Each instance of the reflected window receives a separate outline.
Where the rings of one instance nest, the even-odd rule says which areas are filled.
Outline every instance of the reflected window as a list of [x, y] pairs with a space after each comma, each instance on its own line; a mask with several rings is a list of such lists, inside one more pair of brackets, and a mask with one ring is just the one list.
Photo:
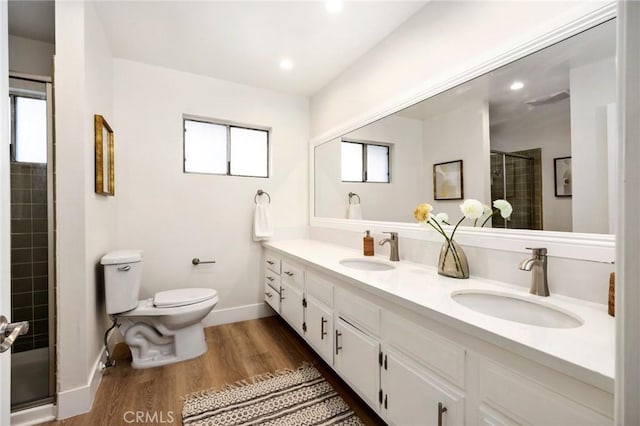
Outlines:
[[389, 162], [389, 155], [390, 147], [387, 145], [383, 145], [365, 142], [359, 142], [343, 140], [341, 146], [341, 180], [344, 182], [359, 182], [390, 183]]
[[184, 119], [184, 172], [191, 173], [219, 174], [233, 176], [262, 177], [268, 177], [269, 135], [269, 130], [191, 119]]
[[15, 95], [10, 95], [10, 99], [13, 125], [12, 144], [12, 160], [17, 162], [28, 163], [47, 163], [47, 111], [46, 100], [42, 99]]

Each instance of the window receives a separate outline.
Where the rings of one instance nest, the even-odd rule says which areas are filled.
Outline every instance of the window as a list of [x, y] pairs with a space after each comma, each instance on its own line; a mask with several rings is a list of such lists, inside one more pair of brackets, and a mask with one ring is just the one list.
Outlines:
[[365, 182], [386, 183], [390, 183], [389, 164], [389, 146], [364, 142], [342, 141], [341, 148], [341, 174], [343, 182]]
[[16, 162], [31, 163], [47, 163], [47, 111], [46, 100], [42, 99], [10, 94], [11, 117], [12, 121], [11, 152], [11, 159]]
[[200, 173], [255, 177], [268, 177], [269, 173], [268, 161], [269, 149], [269, 130], [231, 124], [184, 118], [184, 173]]

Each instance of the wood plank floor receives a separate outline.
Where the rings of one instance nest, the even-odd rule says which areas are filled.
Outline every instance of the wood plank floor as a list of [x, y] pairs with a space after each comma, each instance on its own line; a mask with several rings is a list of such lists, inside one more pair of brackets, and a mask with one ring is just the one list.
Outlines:
[[[120, 361], [117, 366], [108, 370], [102, 378], [91, 412], [65, 420], [45, 423], [49, 425], [62, 425], [79, 426], [144, 424], [131, 422], [135, 415], [127, 412], [163, 413], [163, 424], [181, 424], [182, 397], [188, 393], [211, 388], [216, 388], [261, 374], [289, 368], [294, 370], [304, 361], [314, 364], [318, 369], [362, 420], [368, 425], [384, 424], [376, 414], [336, 375], [279, 316], [212, 327], [205, 329], [208, 353], [196, 359], [162, 367], [140, 370], [132, 369], [127, 361]], [[173, 416], [173, 422], [167, 422]]]

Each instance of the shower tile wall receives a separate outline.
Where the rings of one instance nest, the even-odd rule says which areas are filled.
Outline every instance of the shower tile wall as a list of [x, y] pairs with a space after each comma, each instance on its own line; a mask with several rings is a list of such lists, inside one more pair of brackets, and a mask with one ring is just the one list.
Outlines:
[[[503, 159], [502, 155], [491, 155], [492, 185], [492, 199], [505, 198], [513, 205], [513, 211], [507, 227], [513, 229], [534, 229], [539, 230], [543, 229], [542, 214], [541, 167], [541, 148], [514, 152], [514, 154], [523, 155], [532, 159], [531, 161], [509, 156], [505, 157], [505, 170], [502, 163]], [[505, 222], [501, 217], [493, 218], [494, 227], [505, 227]], [[503, 187], [506, 179], [506, 194]]]
[[28, 334], [17, 339], [12, 348], [12, 352], [20, 352], [45, 347], [49, 345], [48, 326], [48, 241], [46, 164], [19, 163], [11, 162], [11, 273], [12, 321], [29, 321], [30, 325]]

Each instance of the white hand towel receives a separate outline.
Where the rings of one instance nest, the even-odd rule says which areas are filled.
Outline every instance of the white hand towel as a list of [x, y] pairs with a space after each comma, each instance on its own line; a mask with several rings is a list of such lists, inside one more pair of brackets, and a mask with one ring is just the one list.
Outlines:
[[273, 229], [270, 216], [269, 207], [267, 204], [256, 204], [255, 208], [254, 217], [254, 241], [265, 241], [270, 239], [273, 235]]
[[348, 209], [347, 218], [350, 219], [358, 220], [362, 220], [362, 212], [361, 205], [359, 204], [349, 204]]

